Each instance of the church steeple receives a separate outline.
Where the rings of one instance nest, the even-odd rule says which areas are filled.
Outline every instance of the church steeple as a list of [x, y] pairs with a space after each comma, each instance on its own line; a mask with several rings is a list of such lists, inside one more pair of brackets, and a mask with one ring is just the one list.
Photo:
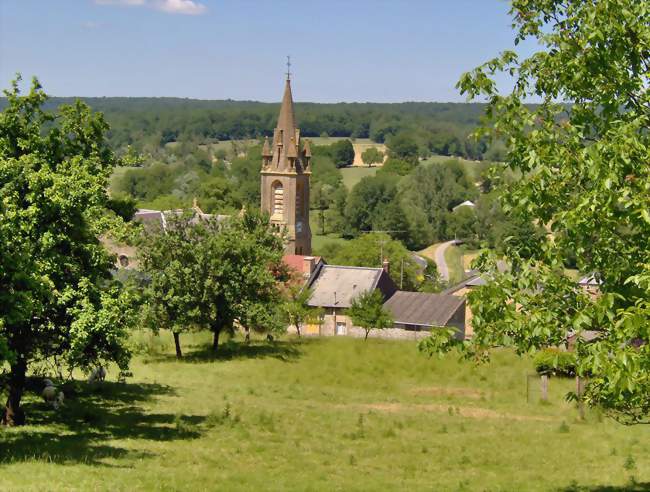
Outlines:
[[262, 151], [263, 163], [261, 173], [261, 209], [269, 214], [271, 222], [276, 226], [286, 230], [288, 238], [286, 249], [287, 254], [311, 255], [311, 233], [309, 225], [309, 187], [311, 150], [307, 141], [304, 146], [301, 145], [300, 132], [296, 125], [290, 75], [288, 70], [278, 119], [271, 146], [266, 139]]
[[277, 125], [274, 132], [273, 147], [273, 154], [272, 163], [274, 168], [282, 170], [300, 170], [300, 162], [295, 159], [298, 155], [299, 137], [299, 130], [296, 129], [294, 107], [291, 86], [291, 82], [288, 77], [286, 80], [284, 93], [280, 109]]

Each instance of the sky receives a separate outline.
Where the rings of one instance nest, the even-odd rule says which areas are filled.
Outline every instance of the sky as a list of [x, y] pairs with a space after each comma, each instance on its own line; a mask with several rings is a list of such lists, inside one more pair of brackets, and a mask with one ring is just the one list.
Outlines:
[[[290, 55], [294, 97], [297, 101], [338, 102], [466, 101], [455, 87], [460, 75], [514, 45], [507, 0], [257, 0], [0, 0], [0, 87], [6, 87], [18, 71], [27, 79], [37, 75], [48, 94], [59, 96], [167, 96], [208, 99], [279, 101], [287, 68], [285, 56]], [[520, 49], [525, 54], [535, 46], [524, 44]]]

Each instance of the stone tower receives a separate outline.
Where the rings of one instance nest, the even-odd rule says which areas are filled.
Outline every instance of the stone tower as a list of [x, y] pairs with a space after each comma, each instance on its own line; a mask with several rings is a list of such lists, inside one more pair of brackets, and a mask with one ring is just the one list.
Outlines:
[[311, 255], [311, 232], [309, 222], [309, 184], [311, 172], [311, 153], [309, 141], [305, 140], [301, 150], [300, 131], [296, 127], [292, 95], [289, 74], [287, 74], [285, 89], [277, 124], [271, 145], [266, 137], [262, 153], [261, 188], [261, 209], [270, 215], [271, 224], [287, 231], [288, 241], [285, 248], [286, 254]]

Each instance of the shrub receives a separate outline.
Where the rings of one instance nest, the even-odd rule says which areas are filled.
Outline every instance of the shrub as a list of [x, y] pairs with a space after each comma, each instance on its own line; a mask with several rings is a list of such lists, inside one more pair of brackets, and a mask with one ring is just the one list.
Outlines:
[[572, 352], [568, 352], [553, 348], [547, 348], [538, 352], [534, 358], [534, 363], [536, 371], [540, 374], [550, 374], [569, 377], [576, 375], [576, 360], [575, 356]]

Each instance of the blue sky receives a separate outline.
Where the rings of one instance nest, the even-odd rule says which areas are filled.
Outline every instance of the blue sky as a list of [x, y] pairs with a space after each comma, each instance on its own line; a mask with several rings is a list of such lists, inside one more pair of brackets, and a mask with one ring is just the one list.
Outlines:
[[196, 98], [277, 101], [281, 94], [287, 54], [291, 54], [295, 100], [327, 102], [346, 101], [464, 101], [454, 86], [460, 75], [506, 48], [512, 48], [513, 33], [506, 0], [305, 0], [299, 1], [269, 0], [0, 0], [0, 85], [6, 87], [17, 71], [27, 78], [37, 74], [49, 94], [63, 96], [171, 96]]

